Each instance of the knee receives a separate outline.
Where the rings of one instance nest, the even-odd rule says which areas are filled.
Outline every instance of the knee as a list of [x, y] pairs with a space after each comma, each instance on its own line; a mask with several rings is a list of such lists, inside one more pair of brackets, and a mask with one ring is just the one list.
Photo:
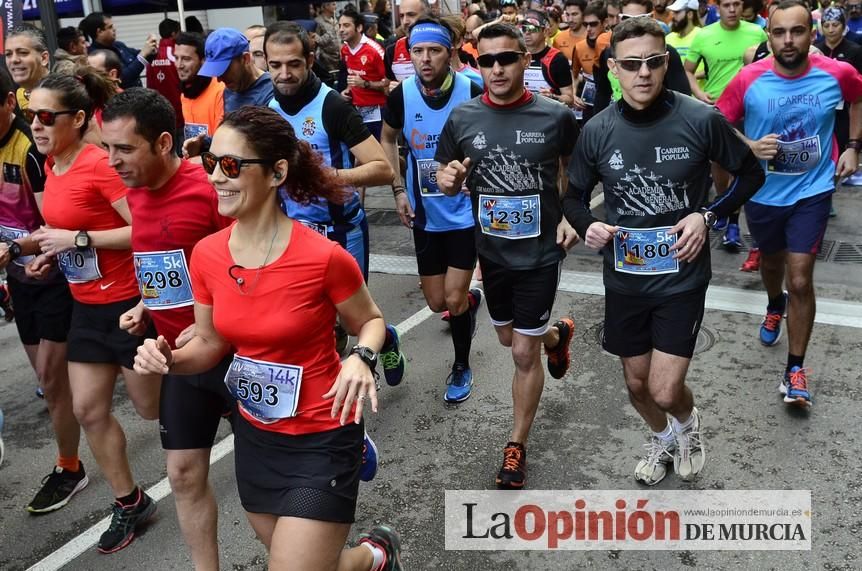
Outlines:
[[88, 431], [100, 428], [103, 423], [107, 421], [110, 415], [110, 409], [89, 400], [73, 399], [73, 413], [80, 426]]
[[134, 403], [137, 414], [144, 420], [157, 420], [159, 417], [159, 404], [157, 399], [156, 401], [144, 403]]
[[467, 293], [460, 291], [455, 291], [453, 292], [448, 292], [445, 297], [445, 302], [447, 307], [453, 314], [460, 315], [468, 309]]
[[172, 459], [168, 461], [167, 470], [170, 484], [173, 492], [177, 497], [195, 497], [205, 493], [207, 486], [207, 478], [206, 469], [202, 470], [200, 466], [196, 462], [186, 459], [177, 460]]
[[626, 376], [625, 381], [630, 395], [634, 400], [641, 401], [646, 400], [650, 395], [647, 379], [634, 376]]
[[518, 370], [525, 371], [529, 370], [539, 364], [540, 364], [540, 354], [538, 346], [531, 344], [517, 344], [512, 346], [512, 355], [515, 366]]
[[445, 299], [439, 298], [426, 297], [426, 301], [428, 306], [432, 312], [437, 313], [441, 313], [447, 310], [447, 305]]
[[678, 404], [682, 394], [682, 385], [675, 385], [667, 384], [663, 386], [651, 388], [650, 395], [657, 407], [663, 411], [668, 411], [672, 409]]
[[512, 333], [510, 329], [502, 329], [498, 327], [496, 329], [499, 343], [503, 346], [508, 348], [512, 347]]
[[791, 298], [796, 297], [801, 297], [809, 295], [813, 288], [811, 276], [807, 275], [789, 275], [786, 281]]

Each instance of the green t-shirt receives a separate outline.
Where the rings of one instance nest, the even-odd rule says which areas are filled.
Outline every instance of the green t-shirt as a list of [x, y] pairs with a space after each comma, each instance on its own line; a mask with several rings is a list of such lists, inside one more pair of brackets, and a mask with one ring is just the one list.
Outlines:
[[767, 40], [767, 36], [763, 29], [755, 24], [742, 21], [736, 30], [727, 30], [721, 26], [721, 22], [717, 22], [701, 29], [693, 39], [686, 56], [686, 61], [697, 63], [702, 59], [705, 63], [707, 76], [704, 85], [704, 90], [714, 99], [718, 98], [730, 81], [743, 66], [743, 57], [747, 48]]
[[[680, 56], [681, 60], [685, 61], [691, 45], [697, 35], [702, 29], [701, 27], [694, 27], [689, 34], [683, 37], [674, 31], [666, 35], [666, 43], [676, 49]], [[696, 68], [695, 76], [705, 75], [705, 67], [702, 60]], [[699, 78], [698, 82], [701, 88], [703, 88], [704, 80]]]

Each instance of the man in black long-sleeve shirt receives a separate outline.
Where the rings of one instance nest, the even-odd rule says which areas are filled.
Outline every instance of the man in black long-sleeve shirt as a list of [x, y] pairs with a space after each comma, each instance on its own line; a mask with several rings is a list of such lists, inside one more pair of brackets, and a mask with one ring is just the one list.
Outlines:
[[[598, 65], [594, 69], [594, 79], [596, 86], [596, 92], [592, 114], [597, 114], [613, 101], [613, 89], [610, 81], [608, 60], [613, 58], [613, 49], [611, 45], [600, 54]], [[664, 76], [664, 87], [671, 90], [687, 95], [691, 95], [691, 90], [682, 60], [676, 50], [671, 46], [667, 45], [668, 58], [667, 71]], [[652, 2], [648, 0], [626, 0], [621, 6], [621, 19], [645, 18], [652, 13]]]
[[[664, 35], [658, 24], [650, 18], [635, 18], [623, 22], [615, 29], [612, 45], [616, 57], [609, 61], [621, 83], [622, 99], [594, 117], [585, 125], [569, 165], [569, 186], [564, 201], [564, 214], [588, 247], [603, 250], [606, 297], [603, 349], [620, 357], [631, 401], [652, 430], [647, 453], [635, 469], [635, 479], [650, 486], [664, 479], [670, 462], [682, 479], [693, 480], [706, 462], [699, 416], [685, 378], [703, 315], [706, 291], [711, 275], [707, 238], [709, 227], [719, 218], [739, 208], [762, 184], [765, 176], [756, 158], [719, 112], [702, 103], [662, 87], [668, 63]], [[711, 159], [737, 177], [728, 192], [711, 204], [707, 203]], [[607, 222], [594, 218], [587, 205], [596, 182], [603, 182]]]

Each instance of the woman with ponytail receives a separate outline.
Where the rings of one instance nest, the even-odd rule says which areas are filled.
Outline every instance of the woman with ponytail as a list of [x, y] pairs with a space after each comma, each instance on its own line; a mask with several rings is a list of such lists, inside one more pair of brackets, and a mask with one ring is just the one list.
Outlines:
[[[171, 351], [164, 338], [148, 339], [138, 351], [135, 367], [141, 374], [196, 374], [210, 369], [231, 351], [235, 355], [225, 381], [240, 410], [234, 422], [236, 473], [240, 498], [253, 529], [270, 554], [270, 569], [361, 570], [401, 570], [399, 535], [385, 525], [362, 535], [358, 548], [344, 549], [355, 516], [363, 441], [363, 412], [368, 408], [377, 413], [376, 364], [385, 333], [382, 314], [370, 295], [356, 261], [342, 247], [286, 216], [279, 206], [278, 190], [281, 186], [291, 199], [305, 203], [317, 195], [333, 202], [344, 202], [348, 195], [306, 142], [298, 140], [288, 122], [270, 108], [246, 107], [227, 115], [213, 137], [211, 149], [200, 157], [219, 198], [219, 214], [236, 219], [233, 225], [200, 241], [192, 254], [191, 277], [195, 299], [195, 337], [182, 348]], [[358, 344], [342, 364], [337, 353], [331, 325], [337, 314], [358, 336]]]
[[[129, 396], [141, 418], [157, 419], [160, 384], [158, 378], [143, 376], [132, 370], [136, 349], [144, 337], [131, 336], [119, 328], [119, 316], [139, 303], [139, 296], [130, 247], [131, 219], [126, 201], [126, 185], [110, 165], [106, 151], [84, 140], [96, 106], [105, 104], [107, 93], [98, 90], [99, 80], [87, 74], [78, 76], [50, 74], [32, 91], [29, 108], [22, 112], [30, 125], [37, 149], [47, 157], [42, 209], [46, 225], [31, 234], [42, 252], [27, 268], [29, 277], [47, 276], [57, 265], [68, 280], [74, 302], [67, 344], [69, 381], [74, 415], [86, 434], [91, 450], [115, 496], [112, 522], [100, 539], [97, 549], [108, 554], [126, 547], [134, 538], [136, 528], [154, 513], [156, 505], [134, 482], [127, 458], [125, 433], [111, 412], [113, 395], [118, 372], [123, 374]], [[79, 489], [87, 484], [82, 465], [74, 459], [80, 470], [65, 469], [57, 475], [66, 479], [57, 488]]]

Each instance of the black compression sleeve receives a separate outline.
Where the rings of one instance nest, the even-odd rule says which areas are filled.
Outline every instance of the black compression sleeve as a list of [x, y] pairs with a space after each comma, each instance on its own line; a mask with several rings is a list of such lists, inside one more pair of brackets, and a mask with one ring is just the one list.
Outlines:
[[586, 232], [590, 225], [599, 220], [592, 215], [589, 206], [589, 202], [592, 189], [586, 190], [578, 187], [570, 181], [566, 193], [563, 198], [563, 211], [566, 218], [582, 240], [586, 238]]
[[370, 132], [363, 122], [361, 117], [354, 107], [343, 97], [336, 93], [329, 93], [324, 101], [323, 108], [323, 129], [336, 140], [343, 142], [349, 149], [361, 143], [371, 136]]
[[750, 150], [742, 160], [741, 167], [732, 173], [735, 177], [727, 192], [708, 205], [707, 209], [712, 211], [720, 218], [727, 216], [736, 211], [760, 189], [766, 179], [762, 166]]
[[557, 88], [567, 87], [573, 85], [572, 73], [571, 68], [566, 58], [561, 54], [557, 54], [557, 56], [553, 58], [549, 66], [549, 70], [554, 83], [555, 83]]

